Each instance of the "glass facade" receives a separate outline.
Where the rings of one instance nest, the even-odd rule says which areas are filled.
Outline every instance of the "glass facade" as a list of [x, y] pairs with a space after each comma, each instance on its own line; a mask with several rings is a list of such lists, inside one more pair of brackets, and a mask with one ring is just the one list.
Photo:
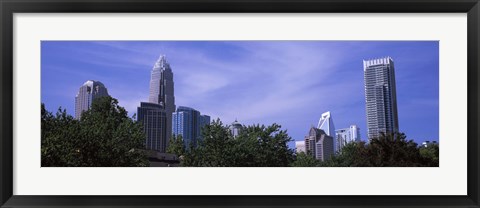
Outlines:
[[210, 124], [210, 117], [207, 115], [201, 115], [200, 112], [192, 108], [187, 107], [183, 106], [179, 106], [176, 112], [172, 112], [172, 131], [173, 135], [177, 136], [178, 135], [182, 135], [183, 140], [186, 147], [188, 148], [192, 142], [195, 147], [198, 141], [202, 138], [201, 130], [205, 125]]
[[365, 94], [366, 102], [367, 126], [368, 138], [371, 139], [377, 137], [382, 133], [393, 133], [399, 131], [398, 116], [397, 109], [395, 76], [394, 61], [389, 57], [377, 59], [367, 60], [363, 60], [364, 68]]
[[153, 150], [158, 151], [163, 153], [166, 152], [167, 144], [167, 137], [166, 124], [167, 120], [166, 113], [162, 105], [153, 103], [141, 102], [140, 107], [137, 108], [137, 112], [138, 116], [137, 121], [142, 123], [143, 127], [146, 137], [145, 144], [145, 148], [149, 150]]

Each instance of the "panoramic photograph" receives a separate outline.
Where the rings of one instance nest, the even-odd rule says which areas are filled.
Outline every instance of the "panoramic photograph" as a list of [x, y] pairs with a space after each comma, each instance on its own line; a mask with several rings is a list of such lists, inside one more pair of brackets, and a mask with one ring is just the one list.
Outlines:
[[439, 41], [287, 41], [261, 41], [41, 41], [41, 167], [300, 167], [326, 168], [331, 167], [439, 167]]

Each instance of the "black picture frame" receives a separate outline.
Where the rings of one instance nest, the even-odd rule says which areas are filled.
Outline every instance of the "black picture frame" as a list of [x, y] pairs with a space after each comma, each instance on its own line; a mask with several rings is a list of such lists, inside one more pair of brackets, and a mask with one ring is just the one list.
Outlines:
[[[0, 0], [1, 22], [0, 61], [1, 65], [0, 98], [1, 102], [0, 115], [1, 120], [0, 131], [0, 204], [4, 207], [114, 207], [223, 207], [227, 206], [242, 207], [370, 207], [374, 206], [389, 207], [480, 207], [479, 182], [479, 130], [478, 124], [479, 110], [479, 61], [480, 57], [479, 48], [479, 34], [480, 7], [479, 0], [334, 0], [180, 0], [71, 0]], [[13, 19], [14, 13], [118, 13], [116, 12], [137, 13], [194, 13], [201, 12], [224, 13], [257, 13], [261, 12], [272, 13], [315, 13], [319, 12], [342, 13], [467, 13], [468, 37], [468, 160], [468, 194], [464, 196], [306, 196], [35, 196], [13, 195], [13, 122], [14, 118], [12, 112], [15, 106], [13, 102]]]

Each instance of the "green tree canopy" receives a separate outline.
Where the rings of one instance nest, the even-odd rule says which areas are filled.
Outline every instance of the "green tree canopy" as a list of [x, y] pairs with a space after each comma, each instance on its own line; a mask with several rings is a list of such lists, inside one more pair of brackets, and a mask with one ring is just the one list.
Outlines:
[[305, 152], [301, 152], [297, 154], [296, 155], [295, 159], [292, 163], [291, 166], [296, 167], [315, 167], [320, 165], [320, 164], [319, 160], [316, 160], [313, 156], [309, 155], [308, 156]]
[[[393, 134], [383, 134], [377, 138], [372, 138], [368, 144], [364, 142], [350, 143], [343, 148], [339, 154], [326, 161], [321, 163], [321, 166], [338, 167], [405, 167], [428, 166], [435, 166], [435, 162], [427, 157], [434, 158], [435, 153], [434, 150], [430, 151], [425, 150], [424, 155], [430, 155], [428, 156], [422, 156], [421, 151], [413, 140], [407, 140], [405, 134], [401, 133], [395, 133]], [[438, 157], [438, 152], [436, 154]]]
[[92, 103], [91, 109], [82, 113], [81, 120], [76, 120], [66, 114], [65, 110], [59, 109], [55, 117], [49, 112], [48, 112], [42, 103], [42, 166], [54, 166], [58, 167], [67, 166], [104, 167], [147, 166], [148, 166], [148, 161], [147, 157], [142, 150], [145, 139], [145, 135], [140, 124], [133, 121], [133, 119], [128, 117], [127, 112], [124, 108], [118, 105], [118, 100], [108, 96], [95, 99]]
[[439, 148], [438, 144], [430, 144], [426, 146], [428, 147], [421, 146], [419, 150], [421, 155], [423, 159], [425, 164], [427, 164], [427, 166], [438, 167], [439, 165]]
[[244, 126], [236, 138], [232, 136], [229, 130], [229, 126], [225, 126], [218, 118], [210, 124], [204, 127], [202, 131], [203, 140], [195, 147], [189, 148], [192, 150], [187, 152], [182, 161], [182, 165], [187, 166], [225, 167], [287, 167], [293, 160], [293, 151], [288, 148], [288, 142], [292, 140], [285, 131], [280, 130], [281, 126], [276, 124], [267, 127], [263, 125]]
[[179, 157], [185, 154], [185, 146], [182, 135], [174, 135], [170, 140], [169, 145], [167, 148], [167, 153], [175, 154], [176, 155]]

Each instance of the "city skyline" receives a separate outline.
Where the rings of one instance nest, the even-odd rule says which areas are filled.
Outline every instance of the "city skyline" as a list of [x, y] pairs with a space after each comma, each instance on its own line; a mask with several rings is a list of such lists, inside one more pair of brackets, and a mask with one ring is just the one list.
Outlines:
[[[234, 41], [228, 42], [218, 41], [115, 42], [42, 42], [42, 84], [42, 102], [46, 103], [47, 109], [55, 111], [60, 106], [67, 108], [67, 113], [72, 114], [68, 99], [62, 95], [52, 99], [58, 89], [69, 91], [68, 86], [56, 85], [48, 82], [50, 73], [55, 72], [60, 73], [69, 62], [79, 63], [65, 70], [68, 75], [74, 74], [95, 75], [90, 78], [107, 83], [112, 96], [118, 98], [121, 105], [129, 111], [129, 115], [135, 113], [130, 103], [135, 107], [142, 101], [146, 101], [144, 92], [136, 89], [145, 89], [141, 80], [130, 76], [122, 79], [121, 75], [131, 73], [148, 75], [156, 58], [148, 64], [146, 60], [165, 53], [173, 67], [177, 105], [190, 106], [200, 110], [214, 119], [218, 117], [226, 124], [230, 124], [237, 118], [240, 123], [247, 125], [258, 123], [267, 125], [275, 122], [281, 124], [283, 129], [287, 129], [294, 140], [300, 141], [308, 132], [308, 127], [317, 122], [322, 112], [331, 111], [334, 115], [336, 128], [344, 128], [356, 123], [360, 127], [362, 139], [366, 139], [365, 104], [364, 98], [362, 60], [377, 57], [392, 56], [396, 62], [396, 70], [398, 90], [400, 130], [419, 143], [425, 140], [438, 141], [438, 42], [431, 41], [419, 42], [412, 42], [298, 41]], [[110, 50], [124, 55], [131, 53], [136, 59], [129, 60], [127, 65], [122, 66], [106, 54]], [[351, 58], [351, 53], [345, 52], [353, 48], [360, 51], [368, 51], [369, 47], [376, 48], [375, 53], [356, 54], [359, 58]], [[76, 60], [73, 56], [79, 52], [96, 56], [89, 59]], [[417, 129], [414, 124], [420, 123], [434, 127]], [[119, 73], [108, 76], [102, 71], [115, 70]], [[52, 59], [55, 53], [62, 53], [59, 59]], [[125, 57], [117, 56], [117, 61], [126, 62]], [[95, 68], [83, 72], [76, 67], [91, 68]], [[346, 61], [354, 67], [340, 65]], [[70, 57], [64, 50], [75, 52]], [[409, 89], [423, 85], [414, 92]], [[312, 81], [312, 74], [316, 75], [317, 81]], [[249, 56], [244, 53], [256, 51]], [[327, 49], [331, 49], [332, 53], [326, 53]], [[128, 83], [127, 87], [118, 83]], [[329, 95], [327, 100], [321, 95]], [[208, 67], [216, 69], [209, 72]], [[183, 50], [184, 56], [178, 56]], [[322, 102], [315, 102], [318, 97]], [[404, 90], [399, 86], [407, 86]], [[340, 93], [333, 94], [340, 89]], [[413, 124], [408, 126], [403, 123]]]

